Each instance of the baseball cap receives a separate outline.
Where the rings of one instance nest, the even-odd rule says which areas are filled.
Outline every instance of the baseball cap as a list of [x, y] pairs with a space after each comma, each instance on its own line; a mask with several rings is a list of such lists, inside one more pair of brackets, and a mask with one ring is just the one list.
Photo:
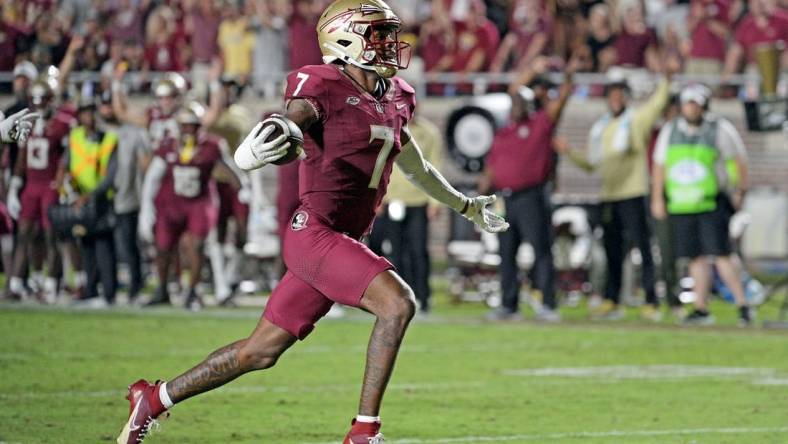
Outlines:
[[694, 102], [704, 108], [708, 102], [710, 95], [708, 90], [709, 89], [702, 85], [689, 85], [682, 90], [680, 94], [680, 103], [685, 104], [690, 102]]
[[21, 76], [25, 77], [31, 81], [35, 80], [38, 76], [38, 71], [34, 64], [29, 61], [24, 61], [17, 63], [13, 70], [13, 77]]

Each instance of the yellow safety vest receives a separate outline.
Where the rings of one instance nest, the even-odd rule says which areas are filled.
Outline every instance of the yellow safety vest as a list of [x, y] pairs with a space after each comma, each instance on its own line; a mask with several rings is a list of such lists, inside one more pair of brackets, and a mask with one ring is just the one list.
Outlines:
[[118, 140], [117, 134], [113, 132], [106, 132], [100, 144], [86, 138], [85, 128], [81, 126], [72, 130], [69, 137], [70, 159], [69, 171], [81, 192], [92, 192], [106, 176], [110, 159]]

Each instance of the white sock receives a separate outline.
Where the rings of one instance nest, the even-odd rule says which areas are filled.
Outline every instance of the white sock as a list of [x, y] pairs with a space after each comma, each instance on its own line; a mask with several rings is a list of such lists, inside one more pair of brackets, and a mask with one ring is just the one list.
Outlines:
[[19, 277], [11, 277], [9, 284], [9, 289], [16, 294], [21, 295], [25, 290], [24, 285], [24, 281]]
[[44, 281], [44, 287], [45, 291], [53, 293], [57, 293], [58, 282], [57, 278], [51, 277], [47, 277]]
[[356, 416], [356, 420], [357, 422], [366, 423], [373, 423], [380, 422], [380, 416], [371, 416], [358, 415]]
[[167, 383], [165, 382], [161, 384], [159, 391], [159, 397], [162, 404], [166, 409], [170, 409], [174, 404], [167, 392], [166, 387]]

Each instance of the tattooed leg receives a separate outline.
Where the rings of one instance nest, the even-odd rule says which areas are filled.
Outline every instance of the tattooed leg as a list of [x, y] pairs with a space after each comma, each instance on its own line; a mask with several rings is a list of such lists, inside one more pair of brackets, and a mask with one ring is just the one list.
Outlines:
[[408, 325], [415, 312], [415, 308], [413, 292], [402, 279], [391, 270], [380, 274], [371, 282], [364, 295], [361, 302], [362, 308], [374, 314], [377, 318], [368, 346], [366, 367], [361, 394], [359, 409], [359, 415], [378, 416], [383, 395], [393, 370], [398, 351]]
[[213, 352], [201, 363], [167, 383], [167, 391], [172, 401], [176, 403], [196, 395], [219, 387], [235, 379], [245, 373], [255, 370], [260, 370], [272, 367], [280, 355], [295, 342], [296, 338], [289, 333], [266, 320], [262, 318], [256, 329], [249, 338], [237, 341]]

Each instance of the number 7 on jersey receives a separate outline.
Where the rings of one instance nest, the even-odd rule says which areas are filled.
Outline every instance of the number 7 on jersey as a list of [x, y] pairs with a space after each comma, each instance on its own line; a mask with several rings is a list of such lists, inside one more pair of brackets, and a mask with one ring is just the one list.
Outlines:
[[381, 180], [384, 167], [395, 142], [394, 132], [393, 128], [379, 125], [370, 125], [370, 143], [376, 140], [381, 140], [383, 143], [376, 160], [372, 176], [368, 188], [377, 189]]

